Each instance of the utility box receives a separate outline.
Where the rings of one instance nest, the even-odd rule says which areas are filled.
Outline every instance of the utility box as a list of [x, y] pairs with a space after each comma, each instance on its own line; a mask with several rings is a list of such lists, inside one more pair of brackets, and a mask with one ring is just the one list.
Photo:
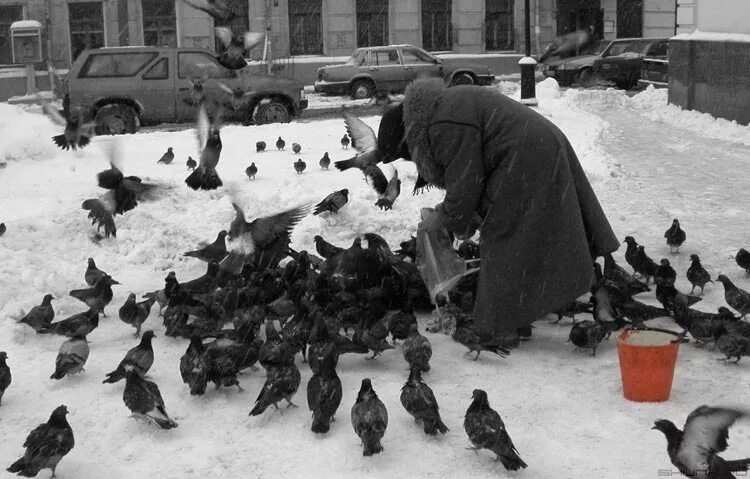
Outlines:
[[42, 56], [41, 23], [35, 20], [24, 20], [12, 23], [10, 29], [13, 59], [13, 64], [30, 64], [42, 62]]

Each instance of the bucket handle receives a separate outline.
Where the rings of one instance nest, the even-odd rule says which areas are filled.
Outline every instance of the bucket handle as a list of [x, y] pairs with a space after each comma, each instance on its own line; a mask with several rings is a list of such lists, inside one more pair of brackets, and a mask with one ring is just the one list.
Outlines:
[[639, 326], [633, 325], [625, 330], [632, 331], [653, 331], [665, 333], [673, 335], [678, 338], [675, 339], [669, 342], [671, 343], [680, 343], [684, 341], [686, 337], [686, 333], [680, 333], [670, 330], [662, 328], [651, 327], [643, 326]]

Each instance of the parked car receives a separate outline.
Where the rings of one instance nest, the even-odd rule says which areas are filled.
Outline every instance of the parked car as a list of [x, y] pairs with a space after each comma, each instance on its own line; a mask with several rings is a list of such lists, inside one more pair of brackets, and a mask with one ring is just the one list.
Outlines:
[[641, 68], [640, 77], [638, 84], [639, 87], [646, 87], [652, 85], [657, 88], [664, 88], [668, 87], [668, 44], [667, 48], [651, 51], [649, 55], [643, 58], [643, 64]]
[[644, 56], [666, 55], [668, 43], [668, 38], [651, 38], [649, 39], [638, 39], [629, 44], [619, 55], [610, 54], [606, 57], [597, 59], [594, 63], [594, 74], [601, 80], [615, 83], [618, 88], [627, 89], [634, 87], [639, 80]]
[[344, 64], [327, 66], [318, 69], [318, 79], [315, 83], [315, 91], [332, 94], [349, 94], [355, 99], [370, 98], [375, 92], [387, 92], [396, 93], [403, 92], [409, 82], [419, 77], [433, 77], [442, 78], [450, 85], [466, 84], [487, 85], [492, 83], [494, 76], [486, 66], [473, 64], [457, 59], [442, 59], [434, 56], [422, 49], [411, 45], [395, 45], [361, 48], [357, 49]]
[[[225, 115], [225, 119], [259, 124], [288, 121], [307, 107], [302, 83], [295, 80], [251, 73], [247, 68], [233, 71], [221, 66], [209, 51], [190, 48], [132, 47], [115, 47], [85, 50], [73, 64], [66, 77], [64, 88], [69, 95], [71, 103], [87, 107], [99, 130], [111, 133], [133, 133], [142, 125], [169, 122], [192, 122], [196, 116], [196, 103], [191, 100], [193, 80], [203, 80], [203, 94], [230, 106]], [[237, 109], [231, 106], [232, 95], [221, 88], [222, 84], [234, 91], [246, 93]]]
[[593, 67], [596, 60], [608, 57], [610, 55], [618, 55], [626, 49], [635, 39], [617, 39], [615, 40], [603, 40], [598, 43], [594, 44], [594, 49], [592, 53], [567, 58], [550, 60], [544, 63], [543, 67], [543, 72], [545, 76], [555, 78], [561, 86], [569, 86], [575, 83], [586, 84], [592, 80]]

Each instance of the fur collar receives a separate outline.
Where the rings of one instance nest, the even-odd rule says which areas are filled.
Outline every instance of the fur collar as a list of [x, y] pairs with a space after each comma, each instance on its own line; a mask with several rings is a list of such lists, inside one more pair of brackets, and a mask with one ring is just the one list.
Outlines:
[[444, 188], [444, 170], [442, 166], [437, 164], [433, 157], [429, 139], [429, 129], [434, 111], [442, 95], [446, 88], [442, 79], [424, 79], [415, 81], [406, 88], [403, 102], [404, 112], [405, 137], [412, 159], [416, 164], [419, 175], [430, 185]]

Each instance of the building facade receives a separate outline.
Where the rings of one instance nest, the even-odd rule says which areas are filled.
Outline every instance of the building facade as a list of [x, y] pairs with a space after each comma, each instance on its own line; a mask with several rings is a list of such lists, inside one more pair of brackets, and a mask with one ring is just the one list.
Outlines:
[[[523, 30], [523, 0], [226, 0], [237, 14], [230, 27], [237, 33], [245, 31], [269, 31], [271, 55], [275, 58], [306, 55], [346, 56], [359, 46], [407, 43], [417, 45], [431, 51], [451, 51], [457, 53], [521, 52], [525, 50]], [[45, 56], [58, 68], [66, 68], [84, 48], [133, 45], [162, 45], [216, 48], [212, 18], [181, 0], [0, 0], [0, 66], [11, 63], [8, 27], [14, 20], [36, 19], [45, 26]], [[675, 29], [675, 0], [531, 0], [532, 53], [539, 52], [558, 35], [591, 25], [599, 38], [672, 35]], [[251, 52], [254, 59], [263, 57], [263, 46]], [[191, 0], [196, 3], [206, 0]]]
[[685, 109], [696, 110], [744, 124], [750, 124], [750, 20], [750, 3], [746, 0], [680, 0], [678, 7], [678, 29], [681, 33], [672, 39], [669, 46], [669, 102]]

